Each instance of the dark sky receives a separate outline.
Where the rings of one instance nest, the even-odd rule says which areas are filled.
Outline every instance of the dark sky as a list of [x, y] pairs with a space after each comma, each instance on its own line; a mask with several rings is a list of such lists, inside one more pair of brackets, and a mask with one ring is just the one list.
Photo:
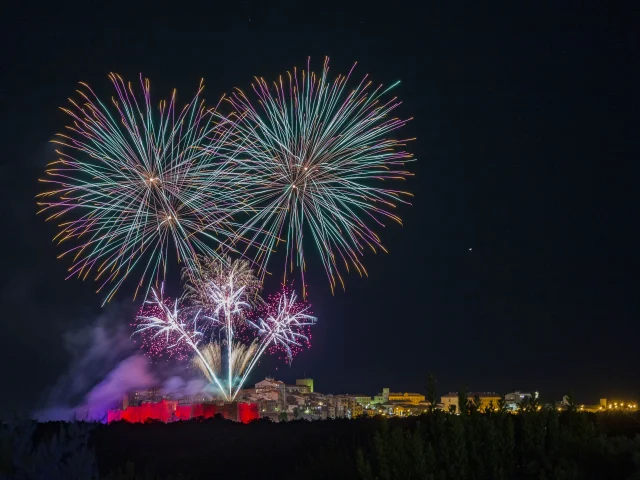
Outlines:
[[325, 55], [331, 56], [332, 72], [347, 70], [357, 60], [358, 72], [386, 84], [402, 80], [396, 94], [403, 100], [400, 115], [414, 118], [403, 135], [418, 137], [411, 147], [417, 158], [409, 188], [416, 194], [413, 206], [400, 209], [405, 227], [391, 226], [381, 233], [390, 254], [365, 258], [370, 278], [348, 277], [347, 290], [332, 297], [322, 269], [309, 272], [310, 299], [319, 318], [312, 349], [298, 356], [291, 367], [265, 362], [254, 377], [271, 373], [288, 381], [304, 373], [315, 378], [318, 391], [377, 393], [381, 387], [422, 392], [428, 371], [437, 375], [440, 394], [466, 384], [472, 390], [536, 389], [553, 401], [572, 388], [583, 402], [614, 395], [639, 395], [638, 206], [640, 75], [637, 33], [632, 32], [638, 12], [607, 5], [552, 8], [549, 3], [523, 10], [482, 10], [459, 3], [445, 11], [396, 2], [362, 4], [302, 2], [256, 6], [247, 1], [196, 9], [178, 2], [169, 9], [157, 6], [66, 10], [62, 7], [7, 12], [0, 45], [2, 148], [0, 171], [2, 210], [0, 301], [0, 377], [0, 407], [32, 406], [68, 367], [70, 360], [62, 335], [92, 322], [100, 313], [101, 300], [90, 282], [64, 281], [66, 264], [50, 241], [56, 229], [37, 216], [34, 195], [42, 190], [37, 180], [54, 154], [50, 140], [67, 122], [59, 109], [81, 80], [110, 96], [107, 74], [113, 70], [132, 80], [141, 72], [151, 80], [158, 99], [175, 87], [188, 98], [204, 76], [211, 102], [235, 86], [246, 88], [255, 74], [270, 78], [311, 58], [318, 69]]

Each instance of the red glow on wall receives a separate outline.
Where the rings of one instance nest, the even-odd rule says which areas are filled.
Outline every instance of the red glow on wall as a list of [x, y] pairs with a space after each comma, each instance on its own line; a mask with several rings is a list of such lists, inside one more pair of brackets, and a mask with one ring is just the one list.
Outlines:
[[244, 423], [248, 423], [252, 420], [259, 418], [259, 408], [257, 403], [238, 403], [238, 421]]
[[184, 420], [195, 418], [212, 418], [218, 413], [222, 414], [224, 418], [247, 423], [259, 417], [259, 409], [257, 403], [237, 403], [220, 405], [212, 404], [193, 404], [181, 405], [174, 401], [163, 400], [159, 402], [145, 402], [138, 406], [130, 406], [125, 409], [108, 410], [107, 422], [124, 421], [131, 423], [142, 423], [148, 420], [158, 420], [166, 423], [171, 421]]

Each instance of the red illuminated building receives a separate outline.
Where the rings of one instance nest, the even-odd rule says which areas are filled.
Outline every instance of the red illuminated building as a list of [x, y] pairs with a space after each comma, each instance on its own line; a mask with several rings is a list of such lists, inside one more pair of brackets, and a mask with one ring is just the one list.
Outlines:
[[167, 423], [167, 422], [197, 418], [211, 418], [220, 413], [226, 419], [247, 423], [259, 417], [259, 409], [257, 403], [236, 402], [221, 404], [208, 403], [180, 404], [176, 401], [164, 400], [156, 402], [143, 402], [138, 406], [126, 406], [126, 408], [109, 410], [107, 419], [108, 423], [123, 420], [132, 423], [141, 423], [147, 420], [157, 420]]

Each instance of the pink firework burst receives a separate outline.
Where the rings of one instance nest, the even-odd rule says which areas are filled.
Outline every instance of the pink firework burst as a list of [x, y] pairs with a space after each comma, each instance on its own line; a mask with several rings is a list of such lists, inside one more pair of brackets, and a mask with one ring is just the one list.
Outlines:
[[198, 345], [202, 335], [197, 329], [197, 314], [195, 319], [190, 319], [187, 312], [180, 309], [178, 302], [162, 296], [153, 291], [152, 300], [145, 301], [138, 313], [135, 321], [132, 325], [141, 339], [141, 348], [151, 356], [161, 358], [166, 356], [180, 360], [186, 360], [191, 358], [193, 354], [193, 348]]
[[311, 346], [311, 326], [315, 324], [316, 318], [312, 316], [311, 305], [304, 300], [300, 300], [292, 289], [285, 287], [279, 292], [269, 296], [267, 301], [257, 312], [254, 319], [247, 321], [256, 330], [268, 353], [276, 356], [280, 359], [285, 359], [289, 364], [294, 357], [304, 349]]

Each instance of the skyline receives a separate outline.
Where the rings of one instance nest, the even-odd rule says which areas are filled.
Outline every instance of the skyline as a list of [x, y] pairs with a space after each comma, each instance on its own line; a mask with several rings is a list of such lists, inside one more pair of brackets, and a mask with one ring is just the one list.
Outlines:
[[[632, 36], [623, 27], [613, 32], [576, 27], [568, 31], [558, 16], [519, 11], [517, 32], [484, 12], [485, 29], [462, 32], [454, 20], [435, 28], [420, 28], [418, 11], [407, 10], [381, 30], [368, 13], [348, 10], [326, 30], [326, 17], [311, 18], [305, 9], [281, 15], [247, 2], [243, 6], [204, 10], [202, 18], [181, 29], [179, 19], [139, 26], [134, 15], [113, 25], [97, 13], [86, 20], [79, 11], [44, 12], [45, 22], [19, 13], [6, 44], [5, 85], [11, 96], [2, 104], [4, 157], [0, 165], [5, 224], [13, 227], [2, 238], [4, 275], [0, 283], [0, 300], [4, 317], [0, 325], [0, 362], [9, 366], [3, 385], [15, 395], [0, 399], [2, 409], [23, 405], [33, 408], [45, 392], [83, 358], [81, 342], [94, 340], [89, 331], [99, 317], [119, 342], [139, 305], [125, 295], [103, 309], [93, 283], [64, 279], [67, 265], [55, 257], [60, 253], [50, 241], [56, 229], [36, 216], [35, 195], [43, 191], [37, 180], [53, 153], [52, 136], [66, 124], [59, 110], [82, 80], [101, 91], [108, 91], [108, 73], [115, 70], [132, 79], [141, 72], [151, 79], [155, 98], [166, 98], [174, 85], [184, 101], [202, 76], [208, 81], [204, 94], [209, 104], [236, 85], [247, 90], [254, 74], [269, 78], [296, 65], [331, 57], [332, 72], [345, 72], [357, 60], [359, 72], [389, 86], [398, 80], [399, 117], [416, 117], [401, 135], [418, 138], [410, 147], [416, 158], [407, 185], [415, 195], [411, 206], [398, 208], [405, 226], [388, 226], [381, 235], [390, 254], [364, 256], [370, 277], [348, 276], [346, 293], [339, 288], [332, 296], [320, 264], [312, 257], [306, 278], [317, 324], [314, 328], [313, 347], [299, 355], [291, 367], [268, 359], [258, 366], [250, 383], [267, 375], [300, 378], [304, 372], [326, 391], [367, 392], [391, 384], [404, 391], [423, 391], [430, 371], [439, 379], [439, 392], [457, 391], [461, 387], [502, 392], [533, 389], [556, 400], [572, 389], [578, 398], [615, 397], [638, 398], [637, 359], [638, 313], [637, 195], [634, 181], [638, 172], [638, 64]], [[119, 359], [105, 355], [104, 366], [91, 365], [86, 374], [100, 380]], [[204, 19], [221, 11], [229, 20], [212, 31]], [[233, 49], [207, 48], [223, 35], [233, 35]], [[271, 278], [264, 290], [275, 291]], [[116, 354], [130, 355], [125, 345]], [[508, 41], [498, 33], [510, 30]], [[177, 278], [167, 288], [177, 288]]]

